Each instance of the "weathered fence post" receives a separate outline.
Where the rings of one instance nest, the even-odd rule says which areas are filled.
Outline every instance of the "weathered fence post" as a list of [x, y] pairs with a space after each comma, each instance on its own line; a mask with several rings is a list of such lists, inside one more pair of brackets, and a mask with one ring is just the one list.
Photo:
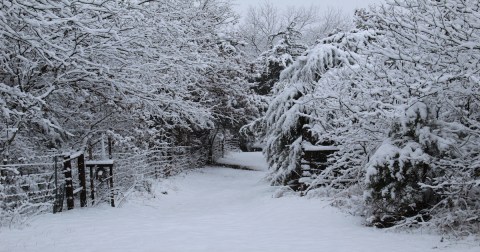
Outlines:
[[108, 139], [108, 151], [109, 159], [113, 159], [112, 149], [113, 147], [113, 140], [111, 136], [109, 134]]
[[114, 198], [114, 187], [113, 182], [114, 184], [113, 179], [113, 162], [111, 166], [110, 164], [109, 175], [110, 188], [111, 198], [111, 206], [114, 207], [115, 207]]
[[78, 157], [77, 161], [78, 171], [79, 175], [80, 185], [82, 188], [81, 192], [80, 193], [80, 206], [83, 207], [87, 206], [86, 180], [85, 167], [85, 163], [84, 154], [82, 154]]
[[74, 208], [74, 196], [73, 191], [74, 191], [73, 187], [72, 172], [72, 168], [70, 155], [69, 154], [64, 156], [64, 164], [65, 184], [65, 190], [67, 201], [67, 209], [69, 210]]
[[[87, 166], [89, 167], [90, 177], [89, 175], [90, 181], [90, 197], [92, 201], [92, 203], [90, 204], [94, 205], [95, 201], [95, 196], [94, 179], [94, 172], [93, 174], [94, 167], [92, 166]], [[88, 154], [89, 160], [93, 160], [93, 147], [91, 144], [88, 148]]]
[[93, 166], [89, 166], [90, 174], [90, 196], [92, 201], [92, 205], [94, 205], [95, 201], [95, 195], [94, 180], [94, 176], [93, 171], [94, 167]]

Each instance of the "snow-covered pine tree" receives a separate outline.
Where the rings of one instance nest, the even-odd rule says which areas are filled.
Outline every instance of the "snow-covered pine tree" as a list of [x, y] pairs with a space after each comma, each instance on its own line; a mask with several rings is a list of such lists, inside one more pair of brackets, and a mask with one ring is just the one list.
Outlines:
[[[374, 31], [353, 31], [346, 33], [339, 33], [323, 40], [317, 45], [307, 50], [304, 55], [299, 57], [292, 65], [282, 72], [280, 80], [275, 87], [275, 95], [265, 116], [267, 146], [265, 151], [271, 171], [270, 178], [273, 184], [298, 184], [298, 180], [303, 176], [301, 165], [302, 148], [306, 145], [320, 145], [333, 142], [323, 134], [333, 129], [332, 120], [337, 112], [342, 97], [338, 92], [342, 87], [324, 80], [326, 76], [332, 73], [337, 73], [337, 69], [344, 67], [352, 67], [356, 64], [357, 51], [369, 40], [374, 36]], [[301, 181], [309, 185], [309, 181]]]
[[257, 94], [266, 96], [270, 94], [275, 83], [279, 80], [281, 71], [282, 71], [294, 62], [294, 60], [306, 50], [307, 46], [298, 42], [301, 36], [300, 32], [295, 29], [295, 23], [290, 23], [285, 29], [284, 31], [281, 31], [276, 34], [271, 34], [270, 37], [280, 38], [276, 44], [270, 49], [261, 54], [252, 65], [252, 67], [256, 76], [253, 77], [254, 84], [253, 85], [253, 89]]
[[250, 122], [241, 129], [242, 143], [241, 145], [244, 150], [249, 150], [260, 147], [262, 144], [264, 132], [264, 121], [263, 117], [271, 101], [273, 87], [280, 77], [282, 71], [294, 62], [294, 60], [304, 52], [307, 46], [299, 42], [301, 34], [295, 27], [295, 22], [290, 22], [285, 29], [275, 34], [270, 35], [271, 39], [278, 42], [268, 50], [262, 53], [254, 62], [250, 64], [250, 77], [251, 87], [254, 92], [252, 96], [253, 103], [258, 107], [257, 119]]

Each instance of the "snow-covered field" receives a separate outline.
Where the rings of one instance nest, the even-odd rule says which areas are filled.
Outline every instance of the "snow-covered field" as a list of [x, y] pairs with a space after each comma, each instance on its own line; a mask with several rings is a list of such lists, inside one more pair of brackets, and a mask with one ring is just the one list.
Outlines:
[[[397, 233], [361, 226], [361, 219], [343, 214], [323, 200], [293, 197], [273, 198], [275, 189], [262, 180], [265, 171], [236, 170], [227, 168], [210, 167], [193, 171], [156, 185], [156, 198], [141, 197], [131, 200], [119, 208], [102, 207], [73, 210], [54, 215], [50, 214], [37, 217], [29, 226], [19, 230], [0, 230], [0, 252], [46, 251], [50, 252], [99, 251], [206, 251], [210, 252], [219, 251], [326, 251], [330, 252], [341, 251], [351, 252], [360, 251], [400, 251], [405, 252], [422, 251], [480, 251], [480, 247], [476, 241], [441, 242], [441, 237], [434, 235]], [[259, 153], [243, 153], [226, 158], [229, 163], [243, 162], [256, 168], [266, 167]]]

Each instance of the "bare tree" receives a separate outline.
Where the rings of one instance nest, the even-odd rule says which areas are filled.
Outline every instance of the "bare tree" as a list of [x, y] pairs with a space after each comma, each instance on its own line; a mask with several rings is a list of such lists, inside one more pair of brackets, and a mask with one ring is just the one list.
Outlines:
[[331, 7], [327, 7], [319, 16], [313, 24], [306, 26], [305, 31], [304, 38], [307, 44], [312, 44], [319, 40], [329, 36], [336, 32], [341, 31], [345, 31], [349, 30], [353, 27], [353, 23], [351, 17], [346, 14], [340, 9]]
[[251, 52], [255, 55], [259, 55], [260, 53], [273, 46], [273, 42], [270, 35], [278, 33], [281, 29], [281, 18], [279, 14], [279, 11], [271, 2], [265, 1], [258, 7], [254, 7], [250, 6], [248, 10], [247, 15], [245, 21], [240, 30], [240, 33], [246, 41], [250, 46]]
[[307, 7], [290, 7], [283, 9], [279, 9], [271, 2], [267, 0], [256, 7], [251, 6], [248, 11], [239, 32], [243, 39], [248, 43], [247, 52], [251, 57], [255, 57], [259, 55], [263, 52], [272, 48], [281, 37], [275, 36], [290, 27], [298, 31], [302, 34], [300, 41], [305, 44], [312, 45], [317, 40], [325, 37], [329, 34], [337, 30], [346, 30], [352, 26], [351, 21], [340, 9], [328, 8], [322, 12], [319, 6], [314, 5]]

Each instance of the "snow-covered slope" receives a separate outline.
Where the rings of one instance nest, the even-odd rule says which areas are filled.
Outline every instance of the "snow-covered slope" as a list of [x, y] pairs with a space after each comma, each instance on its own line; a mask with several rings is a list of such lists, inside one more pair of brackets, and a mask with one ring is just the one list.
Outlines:
[[[0, 230], [0, 252], [48, 251], [53, 252], [97, 251], [101, 252], [112, 251], [206, 251], [210, 252], [219, 251], [327, 251], [331, 252], [340, 251], [352, 252], [363, 251], [373, 252], [378, 251], [424, 252], [429, 251], [479, 251], [478, 243], [462, 244], [440, 243], [441, 237], [433, 235], [396, 233], [361, 226], [361, 219], [341, 213], [323, 200], [293, 197], [273, 198], [275, 187], [270, 187], [263, 179], [265, 171], [236, 170], [227, 168], [211, 167], [191, 172], [156, 185], [156, 197], [148, 199], [144, 197], [129, 201], [120, 208], [102, 207], [98, 208], [78, 209], [54, 215], [52, 214], [40, 216], [27, 227], [21, 230]], [[229, 162], [235, 164], [243, 164], [257, 160], [259, 166], [265, 165], [258, 154], [243, 153], [229, 156]]]

